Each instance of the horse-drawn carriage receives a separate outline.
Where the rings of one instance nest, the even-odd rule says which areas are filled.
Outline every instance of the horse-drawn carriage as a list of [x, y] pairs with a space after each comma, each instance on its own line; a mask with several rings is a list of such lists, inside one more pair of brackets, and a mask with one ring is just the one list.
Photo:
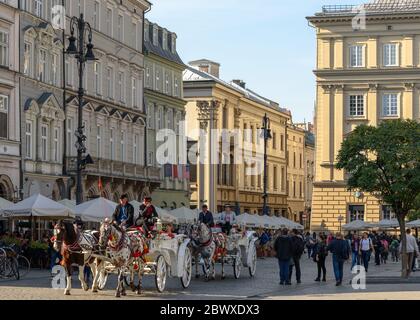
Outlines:
[[195, 258], [196, 268], [196, 275], [198, 278], [198, 265], [201, 260], [202, 267], [206, 280], [211, 278], [215, 279], [216, 272], [215, 269], [215, 264], [220, 264], [222, 269], [222, 279], [225, 279], [225, 264], [230, 264], [233, 268], [233, 272], [236, 279], [240, 277], [243, 265], [248, 268], [250, 276], [253, 277], [256, 272], [257, 256], [255, 243], [258, 239], [253, 231], [240, 231], [234, 227], [227, 236], [220, 227], [209, 229], [204, 224], [200, 224], [197, 228], [196, 235], [191, 243]]
[[[147, 250], [144, 250], [142, 254], [135, 255], [130, 268], [125, 269], [123, 277], [125, 284], [129, 286], [133, 284], [134, 277], [133, 270], [137, 270], [140, 275], [153, 275], [155, 279], [155, 284], [158, 292], [163, 292], [165, 289], [167, 277], [179, 278], [183, 288], [187, 288], [190, 284], [192, 272], [192, 257], [188, 244], [190, 240], [184, 235], [176, 235], [172, 238], [164, 233], [158, 233], [151, 239], [148, 242]], [[98, 287], [102, 290], [105, 286], [107, 281], [108, 275], [117, 271], [117, 268], [112, 263], [108, 255], [100, 257], [105, 260], [105, 265], [99, 277]]]

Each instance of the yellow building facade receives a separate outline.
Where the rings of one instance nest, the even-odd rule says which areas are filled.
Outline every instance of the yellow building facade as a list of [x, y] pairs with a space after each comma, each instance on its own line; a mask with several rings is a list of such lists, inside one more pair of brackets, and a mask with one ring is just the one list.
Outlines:
[[324, 7], [322, 11], [307, 19], [316, 30], [317, 46], [317, 61], [315, 73], [317, 82], [316, 121], [316, 169], [312, 202], [311, 230], [335, 231], [339, 230], [340, 224], [359, 219], [367, 221], [377, 221], [384, 218], [393, 218], [390, 208], [371, 195], [358, 192], [349, 192], [346, 187], [346, 173], [335, 169], [336, 159], [344, 138], [360, 124], [376, 125], [385, 119], [419, 119], [420, 77], [420, 12], [403, 3], [397, 5], [391, 1], [380, 0], [357, 8], [335, 6]]
[[[286, 176], [287, 172], [286, 155], [286, 128], [289, 114], [276, 103], [265, 98], [248, 89], [243, 81], [235, 80], [229, 83], [222, 81], [219, 77], [220, 64], [207, 60], [190, 61], [190, 66], [184, 73], [184, 99], [188, 102], [186, 106], [186, 116], [187, 134], [190, 139], [198, 140], [197, 129], [208, 130], [212, 128], [250, 132], [240, 138], [252, 145], [254, 150], [265, 142], [258, 131], [262, 126], [263, 117], [267, 113], [270, 123], [272, 139], [268, 140], [267, 149], [267, 181], [268, 205], [271, 214], [287, 216], [287, 203]], [[200, 164], [191, 166], [191, 207], [200, 207], [205, 203], [209, 205], [210, 210], [214, 212], [221, 212], [225, 204], [231, 204], [236, 211], [247, 212], [252, 214], [261, 213], [263, 209], [263, 174], [248, 175], [245, 171], [247, 167], [244, 163], [234, 164], [234, 150], [237, 146], [232, 142], [228, 154], [218, 154], [220, 164]], [[230, 164], [222, 164], [222, 158], [230, 159]], [[203, 150], [199, 150], [198, 154], [203, 155]]]

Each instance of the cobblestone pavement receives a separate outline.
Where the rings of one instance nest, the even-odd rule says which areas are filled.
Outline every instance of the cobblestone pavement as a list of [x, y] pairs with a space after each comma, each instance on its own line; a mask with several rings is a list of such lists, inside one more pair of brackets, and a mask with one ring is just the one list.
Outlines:
[[[227, 277], [224, 281], [220, 279], [220, 267], [215, 281], [206, 282], [202, 279], [193, 279], [189, 288], [183, 290], [179, 279], [172, 279], [168, 278], [167, 289], [164, 294], [159, 294], [156, 290], [153, 276], [145, 276], [143, 284], [145, 291], [140, 297], [130, 291], [123, 300], [142, 299], [210, 300], [219, 299], [223, 300], [258, 299], [377, 299], [420, 299], [420, 286], [416, 284], [367, 284], [366, 290], [354, 290], [349, 282], [353, 276], [350, 272], [350, 264], [345, 264], [345, 277], [343, 286], [336, 288], [333, 276], [331, 258], [327, 260], [327, 283], [314, 283], [316, 275], [316, 264], [304, 256], [301, 261], [302, 267], [302, 283], [297, 285], [294, 279], [292, 286], [279, 286], [279, 280], [277, 260], [272, 258], [258, 259], [257, 273], [254, 278], [250, 278], [247, 269], [242, 270], [241, 278], [237, 280], [233, 278], [233, 270], [231, 266], [227, 266]], [[55, 290], [51, 288], [51, 278], [48, 271], [33, 270], [23, 279], [19, 281], [11, 280], [0, 280], [0, 300], [11, 299], [42, 299], [87, 300], [116, 299], [114, 296], [116, 284], [116, 279], [115, 275], [110, 276], [105, 290], [95, 294], [89, 291], [85, 292], [81, 289], [79, 280], [74, 276], [72, 281], [73, 287], [71, 296], [64, 296], [62, 289]], [[370, 265], [369, 276], [399, 276], [400, 264], [391, 262], [385, 265], [378, 266]], [[412, 277], [420, 277], [420, 272], [415, 272]]]

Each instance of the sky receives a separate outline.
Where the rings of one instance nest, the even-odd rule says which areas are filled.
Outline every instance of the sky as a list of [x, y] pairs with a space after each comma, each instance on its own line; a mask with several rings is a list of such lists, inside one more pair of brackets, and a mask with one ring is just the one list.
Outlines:
[[316, 40], [315, 30], [309, 26], [305, 17], [321, 11], [323, 5], [334, 4], [358, 4], [362, 1], [352, 0], [185, 0], [152, 0], [152, 9], [145, 17], [177, 34], [177, 50], [184, 62], [205, 58], [221, 63], [220, 76], [223, 80], [241, 79], [246, 82], [247, 87], [291, 110], [294, 122], [312, 122], [315, 98], [315, 79], [313, 72], [316, 60]]

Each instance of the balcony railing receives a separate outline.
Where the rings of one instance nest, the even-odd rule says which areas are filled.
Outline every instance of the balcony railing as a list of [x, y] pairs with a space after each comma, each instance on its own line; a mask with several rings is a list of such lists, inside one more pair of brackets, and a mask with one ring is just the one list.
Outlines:
[[326, 5], [322, 7], [322, 12], [325, 13], [343, 13], [352, 12], [356, 6], [354, 5]]
[[[131, 163], [122, 162], [118, 161], [114, 161], [107, 159], [99, 159], [97, 158], [92, 160], [95, 162], [91, 165], [87, 165], [83, 172], [85, 174], [102, 175], [100, 176], [119, 178], [127, 179], [132, 180], [144, 180], [149, 179], [158, 181], [160, 178], [160, 168], [149, 167], [147, 168], [143, 166]], [[67, 169], [69, 173], [75, 173], [77, 168], [76, 165], [77, 157], [67, 157]]]

